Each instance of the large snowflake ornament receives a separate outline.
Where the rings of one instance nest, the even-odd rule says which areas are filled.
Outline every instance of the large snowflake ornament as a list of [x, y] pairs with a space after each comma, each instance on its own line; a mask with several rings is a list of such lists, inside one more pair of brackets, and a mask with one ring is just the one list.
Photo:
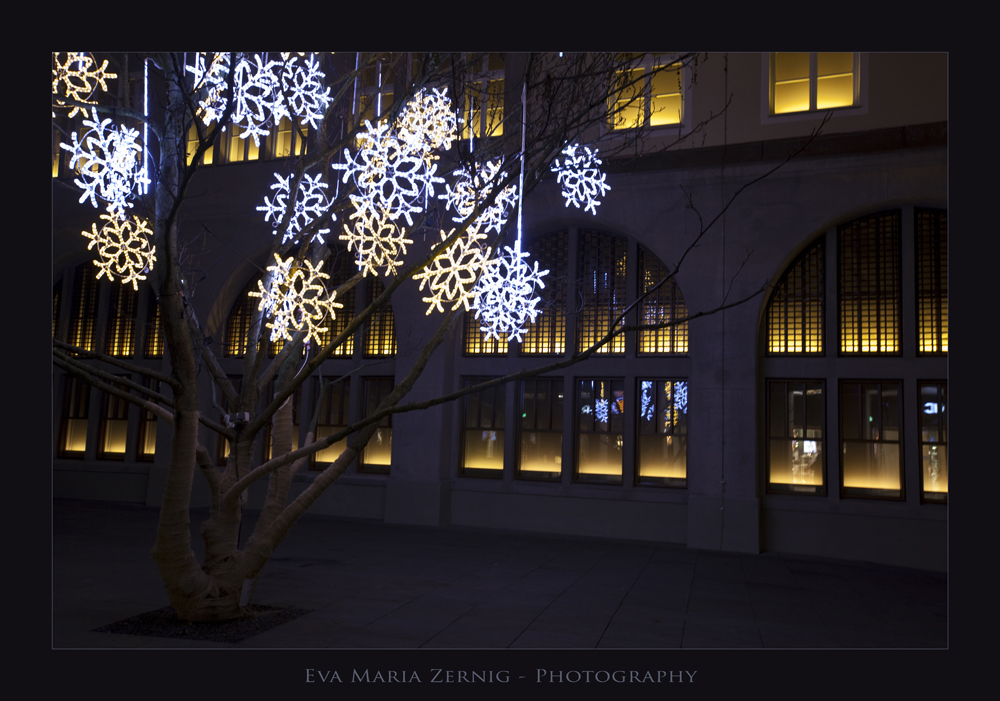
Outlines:
[[[474, 212], [477, 205], [482, 203], [492, 192], [495, 186], [508, 175], [500, 170], [502, 166], [499, 158], [477, 165], [473, 174], [465, 168], [457, 170], [458, 176], [453, 186], [446, 186], [446, 192], [438, 197], [445, 200], [446, 209], [455, 209], [457, 216], [453, 217], [454, 222], [463, 222]], [[517, 185], [510, 185], [497, 193], [494, 203], [482, 209], [473, 224], [479, 231], [486, 232], [492, 230], [498, 234], [506, 222], [509, 210], [517, 201]]]
[[112, 126], [110, 117], [98, 123], [96, 113], [92, 119], [83, 120], [83, 125], [91, 128], [81, 140], [76, 132], [71, 134], [72, 144], [61, 143], [60, 147], [71, 152], [70, 168], [78, 168], [81, 177], [74, 181], [83, 191], [80, 202], [90, 199], [94, 207], [97, 207], [97, 197], [108, 202], [108, 212], [119, 214], [132, 205], [127, 201], [140, 184], [149, 182], [140, 167], [142, 148], [138, 142], [139, 132], [123, 125]]
[[363, 272], [363, 276], [370, 274], [377, 276], [379, 267], [385, 266], [386, 275], [394, 274], [402, 264], [401, 256], [406, 254], [406, 244], [413, 244], [412, 240], [405, 238], [406, 230], [390, 218], [382, 208], [373, 205], [362, 197], [351, 194], [350, 198], [357, 209], [349, 217], [354, 224], [344, 226], [345, 233], [338, 238], [347, 242], [348, 251], [354, 250], [358, 267]]
[[96, 246], [99, 258], [93, 261], [99, 269], [97, 280], [106, 274], [110, 282], [117, 276], [121, 277], [122, 284], [132, 283], [134, 290], [138, 289], [137, 281], [146, 279], [145, 273], [152, 269], [155, 261], [154, 248], [149, 242], [154, 233], [148, 226], [148, 222], [135, 216], [130, 221], [126, 218], [103, 213], [100, 217], [108, 222], [98, 232], [97, 225], [93, 223], [91, 232], [83, 231], [82, 235], [91, 240], [88, 250]]
[[600, 170], [601, 160], [597, 158], [597, 148], [592, 151], [587, 147], [583, 147], [574, 144], [565, 147], [562, 152], [566, 157], [561, 165], [556, 158], [551, 168], [557, 175], [557, 180], [562, 186], [562, 194], [565, 199], [567, 208], [571, 203], [579, 209], [582, 205], [584, 210], [596, 215], [596, 208], [600, 203], [599, 198], [604, 196], [611, 188], [605, 181], [606, 175]]
[[281, 87], [288, 97], [291, 112], [299, 117], [314, 129], [318, 129], [318, 120], [322, 119], [330, 102], [330, 88], [324, 88], [323, 79], [326, 75], [319, 70], [315, 57], [312, 53], [303, 61], [303, 65], [297, 65], [298, 57], [282, 54], [285, 63], [281, 75]]
[[544, 288], [543, 276], [548, 274], [549, 270], [539, 271], [537, 260], [532, 268], [524, 260], [530, 254], [504, 246], [506, 253], [497, 257], [497, 263], [481, 275], [475, 289], [474, 307], [481, 326], [481, 331], [486, 332], [489, 338], [498, 338], [507, 334], [507, 341], [521, 340], [528, 323], [533, 323], [540, 311], [537, 307], [540, 300], [536, 293], [536, 288]]
[[[94, 69], [96, 62], [89, 54], [80, 52], [53, 53], [54, 61], [52, 91], [56, 98], [56, 104], [62, 106], [66, 105], [63, 99], [90, 104], [94, 104], [90, 99], [98, 87], [104, 92], [108, 90], [106, 80], [117, 78], [116, 74], [107, 71], [108, 61], [104, 61], [100, 68]], [[71, 118], [81, 111], [81, 106], [74, 104], [68, 115]], [[60, 63], [60, 56], [65, 56], [64, 62]]]
[[206, 126], [220, 119], [225, 110], [228, 103], [225, 93], [227, 86], [227, 78], [230, 68], [230, 54], [223, 52], [212, 53], [210, 60], [206, 60], [206, 53], [195, 53], [195, 63], [185, 67], [193, 76], [193, 88], [197, 90], [206, 89], [206, 96], [199, 101], [199, 113]]
[[[293, 212], [282, 240], [283, 244], [290, 240], [298, 244], [300, 233], [324, 214], [330, 205], [323, 191], [329, 186], [321, 180], [319, 174], [312, 176], [305, 173], [296, 192], [293, 207]], [[265, 196], [265, 205], [256, 207], [257, 211], [265, 211], [265, 221], [273, 221], [273, 226], [278, 226], [283, 219], [289, 206], [291, 175], [284, 178], [275, 172], [277, 182], [271, 185], [271, 189], [276, 191], [274, 199], [270, 200]], [[325, 243], [324, 235], [330, 232], [330, 229], [320, 229], [314, 234], [321, 243]], [[335, 215], [331, 212], [331, 220], [335, 219]], [[278, 233], [276, 228], [271, 234]]]
[[452, 143], [457, 137], [457, 125], [461, 120], [457, 119], [450, 99], [447, 94], [447, 87], [431, 89], [423, 88], [405, 105], [398, 118], [397, 127], [399, 138], [409, 144], [413, 149], [427, 154], [436, 149], [450, 149]]
[[272, 274], [268, 286], [258, 280], [258, 291], [248, 292], [249, 296], [261, 298], [258, 309], [265, 312], [273, 319], [265, 325], [271, 330], [271, 340], [292, 340], [290, 331], [306, 331], [304, 342], [319, 341], [323, 333], [330, 327], [325, 323], [328, 317], [335, 319], [335, 308], [343, 308], [342, 304], [335, 302], [336, 290], [328, 293], [324, 281], [331, 277], [322, 271], [323, 261], [314, 267], [311, 261], [307, 260], [295, 265], [293, 256], [283, 261], [278, 254], [274, 254], [276, 264], [267, 268]]
[[[440, 313], [444, 311], [442, 304], [452, 303], [452, 311], [464, 305], [466, 311], [470, 310], [475, 291], [477, 276], [481, 272], [485, 275], [497, 262], [489, 259], [490, 248], [483, 250], [477, 241], [487, 237], [470, 229], [465, 236], [460, 236], [440, 255], [433, 260], [423, 271], [414, 276], [413, 280], [420, 279], [420, 291], [427, 284], [432, 295], [421, 300], [429, 303], [428, 315], [436, 308]], [[441, 229], [440, 235], [443, 242], [456, 230], [447, 233]], [[433, 249], [439, 248], [442, 244], [438, 242]]]
[[276, 123], [284, 116], [289, 115], [279, 90], [279, 79], [275, 73], [278, 63], [274, 61], [264, 62], [260, 54], [253, 54], [253, 62], [244, 54], [237, 63], [234, 88], [236, 99], [232, 122], [243, 127], [239, 138], [252, 136], [256, 145], [260, 146], [260, 137], [268, 135], [271, 118]]

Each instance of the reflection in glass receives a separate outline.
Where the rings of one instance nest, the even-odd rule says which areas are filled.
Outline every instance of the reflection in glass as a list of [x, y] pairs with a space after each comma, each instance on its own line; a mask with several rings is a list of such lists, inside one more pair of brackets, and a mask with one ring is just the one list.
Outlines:
[[919, 386], [920, 398], [918, 407], [920, 428], [922, 496], [923, 500], [943, 503], [947, 501], [948, 485], [947, 442], [947, 384], [944, 380], [934, 382], [921, 382]]
[[583, 480], [609, 481], [620, 482], [622, 476], [624, 415], [624, 381], [620, 379], [586, 379], [579, 382], [577, 404], [579, 411], [577, 419], [578, 445], [577, 476]]
[[[466, 470], [488, 470], [498, 476], [502, 473], [504, 462], [504, 434], [505, 390], [503, 385], [497, 385], [465, 396], [463, 416], [463, 453], [462, 464], [463, 474], [470, 475], [478, 474]], [[465, 378], [464, 387], [469, 387], [486, 381], [491, 378]]]
[[533, 473], [529, 476], [558, 478], [561, 472], [562, 448], [563, 379], [528, 379], [521, 383], [520, 452], [518, 469], [520, 473]]
[[769, 491], [787, 491], [803, 493], [822, 493], [824, 486], [823, 432], [825, 421], [825, 402], [823, 394], [823, 383], [819, 381], [768, 381], [768, 483]]
[[902, 465], [900, 447], [900, 382], [842, 382], [841, 389], [842, 486], [845, 496], [876, 496], [902, 499]]
[[640, 387], [638, 462], [638, 481], [682, 486], [686, 486], [687, 414], [687, 381], [657, 380], [641, 380]]

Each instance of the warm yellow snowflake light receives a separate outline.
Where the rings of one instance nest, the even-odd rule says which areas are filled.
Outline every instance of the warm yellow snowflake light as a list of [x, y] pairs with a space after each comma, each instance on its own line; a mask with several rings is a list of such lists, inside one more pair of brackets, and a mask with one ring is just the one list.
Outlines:
[[325, 322], [328, 314], [334, 320], [336, 308], [343, 308], [343, 304], [335, 303], [336, 290], [328, 293], [324, 281], [331, 277], [322, 271], [323, 261], [314, 267], [309, 259], [295, 265], [293, 256], [283, 261], [278, 254], [274, 254], [276, 265], [267, 267], [268, 271], [273, 273], [270, 283], [265, 287], [262, 281], [258, 281], [258, 291], [248, 292], [249, 296], [261, 298], [258, 309], [267, 313], [273, 319], [265, 325], [271, 329], [271, 341], [283, 338], [290, 341], [292, 337], [289, 331], [306, 331], [305, 344], [314, 341], [319, 342], [321, 335], [329, 329]]
[[[466, 236], [461, 236], [436, 258], [420, 273], [414, 276], [414, 280], [420, 279], [420, 291], [427, 282], [432, 296], [422, 298], [422, 302], [429, 302], [428, 315], [436, 308], [440, 313], [444, 311], [441, 303], [453, 303], [452, 310], [456, 310], [463, 304], [467, 312], [475, 295], [474, 290], [478, 275], [495, 265], [496, 261], [489, 260], [490, 248], [482, 249], [478, 241], [487, 237], [470, 227]], [[443, 242], [456, 230], [449, 232], [439, 231]], [[434, 245], [435, 250], [443, 244]]]
[[[117, 78], [117, 74], [106, 72], [108, 63], [106, 59], [98, 70], [89, 70], [96, 62], [84, 52], [53, 53], [54, 61], [52, 91], [56, 97], [56, 104], [62, 106], [66, 104], [61, 98], [66, 98], [74, 101], [95, 104], [89, 99], [98, 87], [107, 92], [106, 80]], [[82, 109], [74, 104], [68, 116], [73, 117]], [[61, 55], [67, 56], [63, 64], [59, 60]], [[64, 89], [60, 90], [60, 82], [64, 83]]]
[[100, 218], [109, 222], [99, 231], [94, 223], [91, 232], [83, 231], [83, 235], [91, 240], [87, 250], [97, 246], [99, 260], [92, 261], [99, 269], [97, 280], [103, 275], [114, 281], [116, 274], [120, 276], [123, 284], [133, 283], [133, 289], [138, 290], [137, 280], [146, 280], [144, 273], [152, 269], [155, 260], [154, 249], [149, 240], [153, 233], [146, 220], [141, 220], [135, 215], [130, 222], [125, 216], [119, 218], [109, 214], [102, 214]]
[[356, 211], [348, 217], [354, 222], [350, 226], [344, 225], [345, 234], [340, 235], [340, 240], [347, 241], [348, 251], [355, 250], [357, 263], [364, 276], [370, 274], [378, 276], [377, 268], [384, 265], [386, 274], [396, 275], [396, 270], [402, 265], [401, 256], [406, 254], [406, 244], [413, 244], [412, 240], [405, 237], [406, 233], [405, 228], [393, 221], [381, 207], [373, 204], [361, 197], [351, 195], [350, 198], [356, 207]]

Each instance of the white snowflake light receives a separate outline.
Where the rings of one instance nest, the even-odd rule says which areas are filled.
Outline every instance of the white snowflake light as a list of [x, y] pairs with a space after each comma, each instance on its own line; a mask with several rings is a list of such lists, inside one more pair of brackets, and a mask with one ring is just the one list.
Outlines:
[[450, 149], [453, 141], [457, 138], [457, 126], [459, 121], [456, 117], [446, 88], [428, 90], [424, 87], [405, 105], [398, 118], [397, 127], [399, 138], [408, 144], [415, 150], [428, 153], [436, 149]]
[[322, 271], [323, 261], [314, 267], [311, 261], [306, 260], [300, 265], [293, 265], [294, 258], [290, 257], [283, 261], [278, 254], [274, 254], [276, 264], [267, 268], [272, 274], [270, 282], [266, 288], [262, 281], [258, 281], [258, 291], [248, 292], [249, 296], [261, 298], [258, 308], [273, 318], [266, 326], [272, 330], [270, 339], [274, 341], [280, 338], [291, 341], [289, 330], [306, 332], [305, 342], [319, 341], [322, 334], [329, 327], [324, 323], [329, 315], [331, 319], [335, 318], [335, 309], [344, 306], [335, 302], [336, 290], [328, 293], [324, 281], [331, 277]]
[[[99, 86], [104, 93], [108, 90], [106, 80], [117, 78], [117, 74], [107, 72], [108, 60], [104, 61], [100, 68], [91, 70], [97, 62], [85, 52], [53, 53], [54, 61], [52, 91], [57, 96], [56, 103], [61, 106], [66, 104], [61, 98], [94, 105], [90, 98]], [[72, 119], [82, 108], [74, 104], [68, 115]], [[65, 61], [60, 64], [60, 57], [65, 54]]]
[[641, 386], [641, 404], [640, 415], [646, 420], [651, 422], [654, 418], [654, 410], [655, 404], [650, 393], [653, 388], [653, 381], [642, 381]]
[[679, 412], [686, 413], [688, 397], [688, 382], [684, 381], [679, 381], [674, 383], [674, 406]]
[[[452, 303], [452, 311], [463, 305], [467, 312], [473, 299], [477, 276], [481, 270], [485, 275], [496, 262], [489, 260], [490, 249], [483, 250], [476, 241], [487, 237], [470, 229], [465, 236], [460, 236], [440, 255], [436, 258], [422, 271], [412, 278], [421, 280], [419, 289], [423, 290], [425, 284], [429, 284], [429, 291], [433, 293], [431, 297], [425, 297], [421, 300], [429, 303], [428, 316], [435, 308], [443, 313], [442, 303]], [[455, 230], [447, 233], [443, 229], [440, 233], [442, 241], [446, 240]], [[443, 244], [439, 243], [434, 246], [435, 249]]]
[[604, 423], [608, 422], [608, 399], [595, 399], [595, 415], [598, 422]]
[[533, 269], [523, 260], [530, 254], [520, 251], [516, 245], [515, 250], [505, 246], [506, 253], [498, 257], [497, 264], [481, 275], [476, 287], [474, 307], [483, 332], [487, 332], [488, 337], [499, 339], [502, 334], [507, 335], [507, 340], [521, 340], [528, 323], [533, 323], [540, 310], [536, 307], [540, 300], [536, 295], [536, 287], [545, 288], [541, 277], [548, 274], [549, 270], [539, 271], [536, 260]]
[[[234, 78], [235, 103], [231, 119], [234, 124], [243, 127], [239, 138], [253, 137], [256, 145], [260, 146], [260, 138], [270, 133], [269, 126], [289, 114], [281, 94], [281, 79], [277, 73], [279, 61], [264, 61], [260, 54], [238, 54]], [[227, 107], [228, 74], [231, 68], [230, 53], [212, 53], [213, 58], [207, 67], [205, 53], [196, 54], [194, 66], [186, 66], [193, 75], [195, 89], [207, 89], [206, 97], [199, 101], [201, 119], [207, 125], [219, 120]]]
[[562, 186], [562, 192], [567, 207], [572, 204], [579, 209], [582, 205], [584, 210], [596, 215], [596, 208], [600, 203], [598, 198], [603, 197], [610, 188], [605, 181], [606, 176], [598, 167], [603, 163], [597, 156], [597, 148], [593, 151], [584, 146], [581, 154], [579, 145], [574, 144], [565, 147], [562, 152], [566, 157], [562, 165], [556, 158], [551, 168], [557, 175], [557, 180]]
[[[282, 240], [283, 244], [290, 240], [297, 244], [301, 233], [328, 210], [330, 204], [324, 193], [328, 184], [320, 180], [320, 175], [311, 176], [305, 173], [296, 192], [293, 208], [293, 212]], [[284, 178], [279, 174], [274, 173], [278, 183], [272, 184], [271, 189], [276, 191], [273, 201], [265, 197], [265, 204], [255, 209], [265, 212], [265, 221], [273, 221], [274, 226], [279, 225], [288, 209], [292, 176]], [[324, 235], [330, 232], [330, 229], [320, 229], [314, 234], [321, 243], [325, 243]], [[335, 219], [335, 215], [331, 212], [331, 220]], [[278, 233], [276, 229], [272, 231], [273, 236]]]
[[[446, 201], [446, 209], [455, 209], [457, 216], [453, 217], [454, 222], [464, 222], [475, 210], [477, 203], [481, 203], [490, 195], [497, 184], [508, 175], [501, 171], [501, 163], [498, 158], [476, 167], [474, 175], [464, 168], [460, 169], [454, 187], [446, 186], [446, 192], [438, 197]], [[492, 230], [499, 233], [506, 222], [509, 209], [517, 202], [518, 190], [517, 185], [510, 185], [498, 193], [492, 205], [486, 207], [480, 212], [475, 221], [475, 227], [484, 232]]]
[[153, 232], [148, 226], [148, 222], [133, 216], [132, 220], [103, 213], [100, 217], [108, 222], [98, 232], [96, 224], [92, 224], [92, 232], [82, 231], [82, 235], [91, 240], [88, 251], [96, 245], [99, 259], [92, 262], [99, 267], [97, 279], [104, 275], [112, 282], [116, 275], [120, 276], [123, 284], [132, 283], [134, 290], [138, 289], [137, 281], [146, 279], [145, 273], [152, 269], [155, 261], [154, 248], [148, 239], [153, 236]]
[[350, 198], [355, 205], [356, 211], [348, 217], [355, 222], [351, 225], [344, 224], [344, 233], [338, 238], [347, 242], [348, 251], [355, 250], [358, 268], [363, 271], [363, 276], [370, 274], [377, 276], [379, 267], [384, 266], [386, 275], [395, 274], [402, 263], [400, 256], [406, 254], [406, 244], [413, 244], [412, 240], [405, 238], [406, 230], [389, 218], [384, 210], [371, 204], [362, 197], [351, 195]]
[[296, 64], [297, 57], [289, 58], [287, 54], [282, 54], [285, 64], [281, 76], [281, 88], [288, 96], [291, 112], [307, 123], [314, 129], [318, 129], [318, 121], [323, 118], [330, 102], [330, 88], [324, 88], [323, 81], [325, 74], [320, 71], [314, 55], [310, 54], [301, 67]]
[[70, 169], [79, 166], [80, 178], [73, 181], [84, 191], [79, 201], [84, 202], [88, 197], [96, 208], [98, 197], [108, 202], [108, 212], [121, 213], [125, 207], [132, 207], [127, 201], [140, 184], [149, 182], [140, 169], [140, 156], [142, 148], [137, 141], [140, 132], [122, 125], [112, 127], [110, 117], [98, 123], [96, 115], [92, 119], [84, 120], [82, 125], [91, 127], [81, 140], [75, 131], [71, 136], [72, 144], [61, 143], [60, 147], [71, 152]]

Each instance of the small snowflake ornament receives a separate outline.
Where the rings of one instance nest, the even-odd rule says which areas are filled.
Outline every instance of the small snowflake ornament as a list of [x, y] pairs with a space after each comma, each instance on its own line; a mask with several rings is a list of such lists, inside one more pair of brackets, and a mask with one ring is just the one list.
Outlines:
[[596, 208], [600, 203], [599, 199], [611, 189], [605, 182], [606, 175], [598, 167], [603, 163], [597, 156], [597, 148], [593, 152], [587, 147], [582, 147], [582, 153], [579, 145], [574, 144], [565, 147], [562, 152], [566, 157], [562, 164], [556, 158], [551, 168], [557, 175], [557, 180], [562, 186], [562, 194], [565, 199], [567, 208], [571, 203], [579, 209], [582, 205], [584, 210], [596, 215]]
[[99, 198], [108, 202], [108, 211], [117, 215], [131, 205], [128, 200], [141, 183], [149, 183], [140, 167], [142, 148], [138, 142], [139, 132], [123, 125], [112, 126], [110, 117], [98, 123], [95, 112], [94, 118], [83, 121], [83, 125], [91, 129], [80, 139], [77, 132], [71, 134], [72, 144], [61, 143], [59, 147], [71, 152], [70, 168], [79, 168], [80, 178], [73, 181], [84, 191], [79, 201], [83, 202], [89, 198], [95, 208]]
[[351, 194], [350, 198], [357, 210], [348, 217], [354, 222], [350, 225], [344, 224], [344, 234], [340, 235], [339, 239], [347, 242], [348, 251], [354, 250], [358, 267], [363, 272], [363, 276], [370, 274], [377, 276], [379, 267], [384, 266], [386, 275], [395, 275], [397, 270], [402, 264], [401, 256], [406, 254], [406, 244], [413, 244], [412, 240], [405, 238], [406, 230], [388, 217], [385, 211], [362, 197]]
[[344, 306], [335, 302], [336, 290], [328, 293], [324, 281], [331, 277], [322, 271], [323, 261], [314, 267], [310, 259], [296, 265], [292, 256], [283, 261], [278, 254], [274, 254], [276, 264], [267, 268], [272, 274], [268, 286], [258, 280], [258, 291], [248, 292], [249, 296], [261, 298], [258, 309], [265, 312], [273, 319], [265, 325], [272, 330], [270, 338], [273, 342], [279, 339], [292, 340], [291, 332], [306, 331], [304, 342], [319, 341], [321, 336], [329, 327], [325, 322], [328, 316], [335, 319], [335, 310]]
[[490, 338], [498, 338], [506, 334], [508, 341], [516, 340], [521, 341], [528, 324], [533, 323], [540, 311], [537, 306], [540, 300], [536, 293], [536, 288], [544, 288], [543, 276], [548, 274], [549, 270], [539, 271], [537, 260], [532, 269], [524, 260], [529, 254], [516, 248], [504, 247], [506, 252], [498, 257], [497, 263], [481, 275], [475, 289], [474, 308], [481, 325], [480, 329]]
[[91, 232], [83, 231], [82, 235], [91, 240], [88, 250], [96, 246], [99, 259], [93, 261], [99, 269], [97, 280], [106, 275], [111, 282], [119, 275], [123, 284], [132, 283], [134, 290], [138, 289], [137, 281], [146, 279], [145, 273], [152, 269], [155, 261], [154, 248], [149, 242], [154, 233], [148, 226], [148, 222], [134, 216], [130, 222], [127, 218], [103, 213], [100, 218], [108, 221], [99, 232], [95, 223]]
[[[498, 158], [481, 165], [477, 163], [474, 174], [463, 168], [457, 170], [458, 176], [453, 186], [446, 186], [446, 192], [438, 197], [445, 201], [446, 209], [454, 209], [457, 215], [452, 220], [458, 223], [463, 222], [475, 211], [477, 203], [481, 203], [490, 195], [497, 184], [508, 175], [501, 171], [501, 163]], [[484, 232], [492, 230], [498, 233], [506, 223], [509, 209], [516, 203], [518, 190], [517, 185], [511, 185], [498, 192], [492, 205], [482, 209], [474, 222], [475, 227]]]
[[679, 412], [686, 413], [688, 397], [688, 383], [685, 381], [679, 381], [674, 384], [674, 406]]
[[[282, 240], [283, 244], [290, 240], [298, 244], [301, 232], [326, 213], [330, 205], [324, 193], [328, 186], [321, 179], [319, 174], [312, 176], [304, 174], [296, 193], [293, 208], [293, 212]], [[265, 221], [271, 221], [275, 227], [282, 221], [288, 209], [292, 176], [282, 177], [279, 173], [275, 173], [276, 182], [269, 188], [276, 191], [273, 201], [265, 197], [265, 205], [256, 207], [257, 211], [265, 211]], [[330, 229], [320, 229], [314, 234], [321, 243], [325, 243], [324, 235], [330, 232]], [[335, 220], [335, 215], [331, 212], [331, 220]], [[277, 235], [277, 228], [271, 234]]]
[[457, 126], [460, 120], [456, 119], [451, 100], [447, 94], [447, 87], [431, 89], [423, 88], [405, 105], [398, 118], [397, 127], [399, 138], [409, 144], [413, 149], [427, 154], [436, 149], [450, 150], [453, 141], [457, 138]]
[[314, 129], [318, 129], [318, 121], [323, 118], [330, 102], [330, 88], [324, 88], [323, 79], [326, 75], [320, 71], [314, 55], [310, 54], [300, 67], [297, 63], [298, 57], [290, 57], [286, 54], [282, 54], [285, 63], [281, 75], [281, 86], [290, 103], [290, 111], [307, 123]]
[[[414, 280], [420, 279], [420, 291], [427, 284], [432, 295], [421, 300], [429, 303], [428, 315], [436, 308], [440, 313], [444, 311], [442, 304], [452, 303], [452, 311], [464, 305], [466, 311], [470, 310], [477, 278], [480, 272], [487, 273], [497, 262], [489, 260], [490, 248], [483, 250], [477, 241], [487, 237], [469, 228], [466, 236], [460, 236], [441, 254], [437, 257], [422, 271], [413, 277]], [[439, 231], [443, 242], [456, 230], [452, 228], [451, 232]], [[437, 249], [443, 244], [438, 242], [433, 249]]]
[[[68, 52], [53, 54], [54, 61], [52, 91], [56, 97], [56, 104], [60, 106], [66, 105], [62, 98], [77, 102], [94, 104], [90, 99], [98, 87], [104, 92], [108, 90], [106, 80], [117, 78], [117, 74], [107, 72], [108, 60], [104, 61], [100, 68], [92, 69], [96, 62], [88, 53]], [[71, 118], [81, 111], [81, 107], [74, 104], [67, 117]], [[60, 56], [65, 56], [64, 62], [60, 63]]]

